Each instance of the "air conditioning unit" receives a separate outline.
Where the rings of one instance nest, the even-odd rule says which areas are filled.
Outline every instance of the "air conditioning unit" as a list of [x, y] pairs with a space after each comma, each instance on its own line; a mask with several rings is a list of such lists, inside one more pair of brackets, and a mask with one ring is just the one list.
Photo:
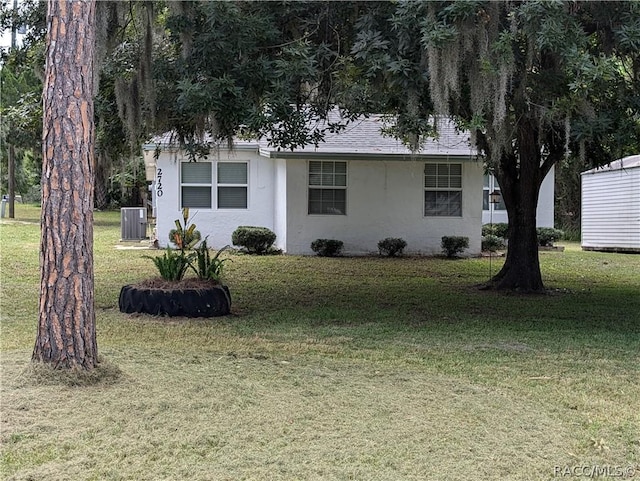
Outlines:
[[124, 208], [121, 208], [121, 240], [125, 241], [132, 240], [142, 240], [146, 238], [147, 222], [147, 213], [145, 207], [128, 207]]

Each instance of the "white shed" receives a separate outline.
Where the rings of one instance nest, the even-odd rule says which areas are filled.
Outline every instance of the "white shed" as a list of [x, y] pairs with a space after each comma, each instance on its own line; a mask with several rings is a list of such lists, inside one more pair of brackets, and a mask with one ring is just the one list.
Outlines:
[[616, 251], [623, 252], [640, 252], [640, 155], [634, 155], [615, 161], [608, 165], [592, 169], [581, 174], [582, 197], [582, 250]]

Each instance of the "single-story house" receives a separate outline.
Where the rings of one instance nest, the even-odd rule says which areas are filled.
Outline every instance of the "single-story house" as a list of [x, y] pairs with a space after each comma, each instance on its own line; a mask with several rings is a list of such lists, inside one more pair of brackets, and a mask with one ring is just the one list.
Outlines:
[[582, 236], [581, 245], [583, 250], [593, 250], [631, 252], [640, 252], [640, 155], [633, 155], [615, 161], [608, 165], [589, 170], [581, 174], [581, 194], [582, 200], [581, 223]]
[[448, 120], [440, 121], [438, 138], [424, 143], [418, 153], [412, 153], [400, 140], [380, 134], [386, 120], [381, 116], [372, 116], [352, 123], [338, 133], [330, 133], [320, 145], [285, 151], [270, 147], [263, 141], [236, 141], [231, 150], [220, 144], [206, 158], [191, 163], [186, 153], [170, 142], [170, 135], [159, 138], [144, 146], [145, 162], [151, 186], [157, 241], [161, 247], [169, 245], [168, 236], [183, 207], [189, 207], [191, 217], [203, 237], [208, 236], [209, 244], [217, 248], [231, 244], [231, 234], [240, 225], [266, 226], [277, 234], [276, 246], [288, 254], [312, 254], [311, 243], [319, 237], [344, 241], [344, 254], [359, 255], [377, 252], [378, 241], [387, 237], [401, 237], [408, 243], [405, 252], [426, 255], [441, 254], [441, 237], [446, 236], [464, 236], [470, 238], [466, 255], [477, 255], [481, 252], [482, 201], [484, 170], [482, 161], [471, 146], [468, 133], [461, 132]]
[[467, 236], [470, 243], [467, 255], [480, 254], [482, 206], [479, 200], [482, 191], [483, 165], [470, 145], [468, 135], [457, 131], [454, 125], [445, 121], [440, 124], [439, 139], [425, 142], [419, 153], [414, 154], [399, 141], [381, 134], [383, 117], [373, 116], [351, 124], [340, 133], [330, 134], [319, 145], [288, 151], [271, 148], [264, 142], [236, 142], [232, 151], [220, 145], [205, 159], [190, 163], [186, 154], [162, 139], [145, 146], [145, 163], [154, 165], [153, 200], [156, 216], [156, 235], [160, 246], [168, 246], [168, 235], [183, 207], [189, 207], [192, 219], [203, 236], [208, 236], [210, 246], [221, 247], [231, 243], [231, 234], [240, 225], [266, 226], [277, 234], [276, 246], [289, 254], [312, 254], [310, 243], [319, 238], [338, 239], [344, 241], [344, 253], [355, 255], [377, 252], [377, 241], [387, 237], [401, 237], [407, 241], [407, 252], [430, 255], [440, 253], [441, 236]]

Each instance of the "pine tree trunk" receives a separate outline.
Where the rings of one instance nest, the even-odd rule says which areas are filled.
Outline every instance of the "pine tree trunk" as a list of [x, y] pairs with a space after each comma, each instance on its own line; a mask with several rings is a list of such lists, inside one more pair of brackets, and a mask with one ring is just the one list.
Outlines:
[[45, 77], [43, 96], [43, 131], [42, 224], [40, 260], [41, 278], [38, 330], [32, 360], [49, 364], [56, 368], [69, 368], [92, 369], [98, 364], [95, 325], [93, 260], [93, 167], [94, 125], [93, 92], [95, 33], [95, 0], [50, 0], [48, 4], [47, 24], [48, 28]]

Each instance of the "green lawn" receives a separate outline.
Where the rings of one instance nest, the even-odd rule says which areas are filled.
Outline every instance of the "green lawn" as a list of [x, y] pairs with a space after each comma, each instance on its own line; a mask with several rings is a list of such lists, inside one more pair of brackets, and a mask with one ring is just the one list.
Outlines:
[[[577, 244], [567, 243], [565, 252], [541, 252], [543, 276], [552, 293], [539, 296], [508, 295], [477, 289], [489, 275], [489, 259], [449, 260], [435, 258], [336, 258], [230, 255], [225, 278], [233, 297], [233, 316], [194, 320], [121, 314], [116, 306], [120, 286], [156, 275], [146, 250], [119, 250], [119, 212], [97, 212], [95, 234], [97, 340], [107, 375], [99, 383], [80, 386], [53, 380], [29, 365], [37, 325], [39, 209], [18, 204], [15, 222], [4, 218], [0, 230], [2, 288], [0, 298], [2, 384], [1, 389], [2, 480], [534, 480], [588, 477], [588, 468], [609, 470], [610, 475], [635, 467], [640, 477], [640, 255], [582, 252]], [[502, 262], [493, 258], [494, 271]]]

